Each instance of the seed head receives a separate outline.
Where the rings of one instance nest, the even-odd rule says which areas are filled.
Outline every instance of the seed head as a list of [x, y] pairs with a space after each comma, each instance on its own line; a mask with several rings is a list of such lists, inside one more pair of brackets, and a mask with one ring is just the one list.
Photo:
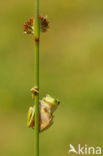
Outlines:
[[[31, 18], [27, 21], [24, 23], [24, 34], [34, 34], [34, 29], [35, 19], [33, 17]], [[49, 27], [49, 22], [47, 21], [47, 17], [42, 17], [44, 16], [39, 15], [40, 23], [40, 31], [42, 32], [46, 32]]]
[[24, 34], [33, 34], [34, 32], [33, 24], [34, 22], [34, 18], [33, 17], [31, 18], [27, 21], [24, 23]]
[[49, 27], [49, 22], [47, 21], [47, 17], [44, 17], [40, 15], [39, 17], [40, 19], [40, 28], [41, 32], [46, 32]]

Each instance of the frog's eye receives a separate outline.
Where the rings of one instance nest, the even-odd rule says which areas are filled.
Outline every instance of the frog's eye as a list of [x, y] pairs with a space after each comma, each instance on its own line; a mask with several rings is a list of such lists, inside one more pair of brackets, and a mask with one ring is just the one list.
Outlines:
[[57, 99], [55, 100], [58, 105], [60, 104], [60, 101]]
[[60, 101], [58, 101], [58, 104], [60, 104]]

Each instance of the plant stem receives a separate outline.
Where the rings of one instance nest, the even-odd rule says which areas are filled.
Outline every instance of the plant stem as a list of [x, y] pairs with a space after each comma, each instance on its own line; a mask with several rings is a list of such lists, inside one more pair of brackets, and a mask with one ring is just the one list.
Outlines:
[[[34, 32], [35, 46], [35, 84], [38, 88], [39, 91], [39, 42], [40, 30], [39, 15], [39, 0], [35, 0], [35, 21], [34, 28], [35, 34]], [[35, 97], [35, 156], [39, 156], [39, 94], [36, 94]]]

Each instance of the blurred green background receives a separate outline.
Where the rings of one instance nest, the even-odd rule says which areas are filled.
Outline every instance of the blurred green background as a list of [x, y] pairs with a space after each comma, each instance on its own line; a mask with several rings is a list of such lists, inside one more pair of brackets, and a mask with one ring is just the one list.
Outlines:
[[[103, 0], [90, 0], [44, 0], [40, 2], [40, 11], [43, 16], [47, 15], [50, 22], [50, 28], [47, 33], [41, 33], [40, 54], [40, 97], [44, 96], [47, 93], [60, 99], [61, 104], [55, 114], [55, 121], [53, 126], [45, 132], [40, 134], [40, 156], [68, 156], [69, 144], [73, 144], [76, 148], [78, 144], [82, 145], [86, 144], [89, 146], [103, 146]], [[24, 22], [34, 15], [34, 0], [28, 1], [8, 0], [10, 1], [1, 1], [0, 6], [0, 156], [34, 156], [34, 134], [33, 130], [26, 127], [26, 118], [28, 109], [33, 103], [30, 91], [34, 84], [34, 52], [33, 37], [23, 34], [23, 26]]]

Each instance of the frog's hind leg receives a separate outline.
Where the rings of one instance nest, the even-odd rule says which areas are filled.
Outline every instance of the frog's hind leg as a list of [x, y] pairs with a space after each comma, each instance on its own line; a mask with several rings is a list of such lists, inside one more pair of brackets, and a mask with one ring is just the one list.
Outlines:
[[35, 105], [34, 107], [30, 107], [28, 112], [27, 121], [27, 126], [30, 128], [34, 128], [35, 126]]
[[49, 124], [44, 128], [41, 127], [40, 132], [44, 132], [43, 131], [48, 129], [48, 128], [52, 126], [53, 122], [53, 120], [49, 121]]
[[40, 132], [45, 130], [49, 128], [53, 123], [53, 115], [50, 115], [50, 113], [44, 109], [42, 109], [40, 115]]

